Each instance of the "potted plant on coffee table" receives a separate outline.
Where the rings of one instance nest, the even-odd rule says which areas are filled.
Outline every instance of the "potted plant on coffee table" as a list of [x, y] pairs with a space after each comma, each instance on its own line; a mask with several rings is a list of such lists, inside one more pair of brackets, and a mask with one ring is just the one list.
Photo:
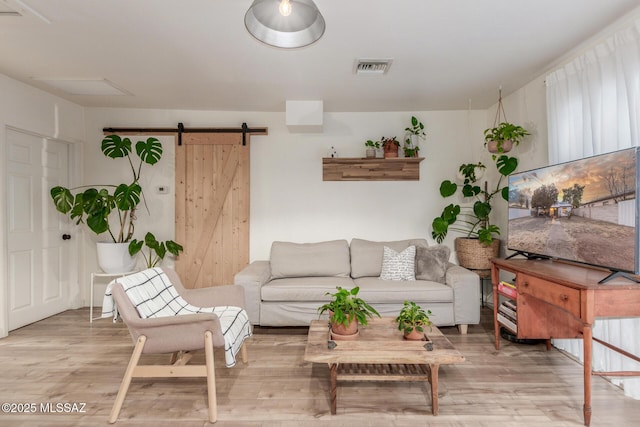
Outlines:
[[329, 318], [331, 325], [331, 333], [332, 339], [337, 340], [355, 339], [358, 335], [358, 325], [368, 325], [368, 318], [375, 316], [380, 317], [379, 313], [362, 299], [358, 297], [359, 286], [349, 290], [341, 287], [337, 287], [337, 292], [325, 294], [331, 296], [331, 301], [318, 308], [319, 315], [329, 311]]
[[429, 316], [432, 314], [430, 310], [426, 310], [426, 311], [414, 302], [406, 301], [395, 321], [398, 325], [398, 330], [403, 331], [404, 338], [410, 340], [420, 340], [424, 339], [424, 328], [432, 326], [432, 323]]

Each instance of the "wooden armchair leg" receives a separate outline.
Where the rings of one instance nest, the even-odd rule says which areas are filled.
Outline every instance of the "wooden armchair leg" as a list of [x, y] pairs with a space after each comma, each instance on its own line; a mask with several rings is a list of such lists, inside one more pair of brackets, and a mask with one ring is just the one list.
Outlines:
[[136, 344], [124, 376], [110, 415], [109, 422], [111, 424], [115, 423], [118, 417], [132, 379], [133, 374], [141, 355], [147, 338], [143, 335], [138, 337]]
[[208, 391], [208, 405], [209, 421], [214, 424], [217, 420], [217, 402], [215, 378], [214, 355], [213, 340], [211, 331], [205, 331], [205, 355]]
[[248, 362], [248, 357], [247, 353], [246, 342], [242, 345], [241, 350], [241, 359], [243, 363], [247, 364]]

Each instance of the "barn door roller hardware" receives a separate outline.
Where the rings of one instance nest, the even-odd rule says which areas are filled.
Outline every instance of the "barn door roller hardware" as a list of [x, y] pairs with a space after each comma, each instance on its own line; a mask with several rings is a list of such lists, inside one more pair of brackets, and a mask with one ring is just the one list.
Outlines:
[[178, 145], [182, 145], [182, 133], [242, 133], [242, 142], [243, 146], [246, 145], [246, 138], [247, 134], [267, 135], [269, 130], [265, 127], [257, 128], [249, 128], [245, 122], [243, 122], [240, 128], [186, 128], [181, 121], [177, 126], [177, 128], [115, 128], [111, 127], [102, 129], [105, 134], [178, 134]]

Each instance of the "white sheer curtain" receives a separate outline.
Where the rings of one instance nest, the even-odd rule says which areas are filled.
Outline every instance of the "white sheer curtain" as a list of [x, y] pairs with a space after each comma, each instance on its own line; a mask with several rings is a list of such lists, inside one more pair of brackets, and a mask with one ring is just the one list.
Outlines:
[[[553, 72], [546, 77], [548, 123], [549, 159], [552, 164], [640, 145], [640, 20], [636, 20], [630, 27], [620, 31], [563, 67]], [[640, 357], [640, 318], [597, 320], [593, 332], [593, 336]], [[601, 371], [640, 370], [640, 364], [594, 342], [593, 369]], [[640, 400], [640, 377], [618, 377], [611, 380], [623, 388], [626, 395]], [[573, 354], [583, 361], [582, 340], [564, 340], [554, 340], [554, 345]]]

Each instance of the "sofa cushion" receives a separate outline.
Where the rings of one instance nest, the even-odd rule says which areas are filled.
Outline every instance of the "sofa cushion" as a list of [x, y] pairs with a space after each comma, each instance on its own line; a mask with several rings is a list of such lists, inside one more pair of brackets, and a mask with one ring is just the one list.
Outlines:
[[383, 257], [383, 248], [386, 246], [398, 252], [402, 251], [411, 245], [419, 246], [417, 245], [428, 246], [426, 239], [412, 239], [396, 241], [383, 242], [371, 241], [360, 239], [353, 239], [350, 244], [351, 262], [351, 277], [355, 278], [366, 277], [379, 277], [381, 273]]
[[421, 280], [427, 280], [445, 283], [445, 276], [448, 265], [450, 254], [450, 248], [445, 245], [436, 245], [431, 247], [421, 246], [416, 247], [415, 268], [415, 278]]
[[400, 252], [397, 252], [386, 246], [383, 247], [383, 260], [380, 278], [384, 280], [400, 281], [415, 280], [415, 269], [416, 247], [412, 245]]
[[350, 277], [350, 261], [349, 246], [346, 240], [331, 241], [315, 243], [308, 243], [274, 242], [271, 248], [270, 262], [272, 278], [305, 277], [332, 276], [343, 277]]
[[[261, 299], [264, 301], [312, 301], [325, 302], [330, 300], [330, 296], [326, 293], [335, 293], [338, 286], [348, 289], [355, 287], [352, 279], [341, 277], [299, 277], [297, 278], [285, 278], [272, 280], [261, 287]], [[318, 306], [322, 305], [319, 302]]]
[[454, 295], [452, 287], [436, 282], [420, 280], [402, 282], [383, 280], [379, 278], [369, 277], [362, 277], [364, 278], [354, 279], [354, 285], [360, 287], [358, 295], [369, 304], [376, 303], [396, 303], [401, 304], [405, 301], [438, 302], [444, 302], [449, 303], [453, 302]]

